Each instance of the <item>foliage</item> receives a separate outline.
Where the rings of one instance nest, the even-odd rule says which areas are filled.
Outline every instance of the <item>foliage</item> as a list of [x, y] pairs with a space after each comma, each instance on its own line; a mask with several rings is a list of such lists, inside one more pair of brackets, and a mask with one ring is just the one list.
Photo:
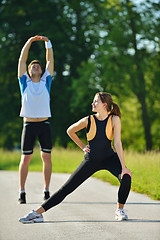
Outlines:
[[[17, 78], [17, 64], [21, 49], [28, 38], [36, 34], [45, 35], [51, 39], [53, 45], [55, 60], [55, 72], [51, 90], [51, 108], [53, 117], [51, 119], [53, 141], [54, 145], [67, 147], [71, 141], [65, 133], [69, 125], [86, 115], [92, 114], [90, 105], [95, 93], [102, 90], [109, 91], [120, 105], [123, 114], [122, 125], [124, 132], [122, 136], [125, 148], [132, 148], [140, 150], [149, 149], [159, 149], [160, 143], [160, 135], [158, 119], [160, 114], [159, 107], [160, 94], [159, 93], [159, 36], [159, 10], [158, 5], [154, 0], [140, 1], [138, 8], [134, 1], [124, 0], [93, 1], [55, 0], [37, 1], [3, 0], [0, 5], [0, 69], [1, 73], [0, 80], [1, 87], [0, 92], [0, 107], [1, 111], [0, 120], [0, 147], [8, 149], [12, 149], [20, 143], [22, 123], [22, 119], [18, 118], [21, 104], [21, 98]], [[29, 54], [28, 63], [34, 59], [39, 59], [45, 66], [45, 53], [44, 44], [40, 43], [33, 43]], [[84, 138], [84, 133], [80, 134]]]
[[[122, 121], [126, 122], [125, 126], [130, 133], [130, 137], [126, 139], [128, 142], [132, 142], [134, 133], [141, 139], [141, 147], [137, 143], [135, 147], [139, 149], [144, 149], [146, 144], [146, 149], [149, 150], [152, 148], [158, 149], [160, 136], [159, 133], [153, 138], [153, 130], [158, 129], [157, 118], [159, 117], [158, 102], [157, 100], [160, 99], [159, 93], [155, 88], [159, 88], [158, 74], [160, 74], [159, 65], [159, 46], [157, 41], [159, 38], [159, 34], [157, 31], [159, 24], [158, 11], [156, 16], [157, 5], [153, 4], [152, 10], [148, 9], [147, 5], [149, 1], [141, 3], [141, 7], [146, 10], [145, 15], [141, 8], [136, 7], [132, 1], [109, 1], [108, 3], [104, 3], [104, 8], [106, 5], [106, 11], [102, 11], [103, 17], [103, 23], [101, 24], [99, 45], [96, 47], [87, 64], [82, 63], [79, 72], [81, 72], [81, 77], [78, 79], [85, 84], [86, 80], [86, 73], [89, 78], [88, 91], [90, 84], [92, 83], [92, 88], [109, 92], [116, 97], [124, 114]], [[73, 88], [75, 91], [73, 97], [75, 101], [76, 99], [77, 94], [82, 87], [73, 82]], [[139, 118], [132, 120], [131, 119], [130, 111]], [[83, 91], [83, 99], [89, 99], [87, 95], [87, 91]], [[133, 101], [135, 103], [135, 107], [131, 106]], [[153, 71], [153, 61], [155, 64], [155, 68]], [[136, 129], [142, 129], [138, 132]], [[130, 128], [131, 125], [135, 127]], [[126, 145], [128, 149], [129, 144]], [[134, 124], [137, 122], [136, 127]]]
[[[70, 100], [72, 93], [70, 89], [71, 81], [71, 77], [77, 77], [77, 68], [82, 61], [86, 61], [92, 52], [95, 44], [97, 42], [98, 36], [95, 23], [98, 19], [98, 12], [101, 7], [97, 1], [81, 1], [79, 2], [63, 0], [57, 1], [38, 1], [36, 0], [25, 2], [19, 0], [7, 1], [3, 1], [0, 7], [0, 20], [1, 24], [0, 33], [0, 60], [5, 59], [5, 61], [1, 61], [0, 66], [1, 73], [0, 82], [3, 87], [0, 94], [1, 99], [1, 109], [3, 109], [3, 115], [0, 120], [1, 128], [1, 136], [3, 136], [0, 141], [2, 148], [13, 148], [20, 140], [20, 133], [21, 119], [17, 120], [20, 108], [20, 98], [19, 89], [17, 81], [17, 64], [21, 49], [28, 38], [36, 34], [45, 35], [50, 38], [54, 46], [55, 64], [55, 75], [51, 90], [51, 105], [53, 116], [53, 138], [54, 142], [64, 146], [67, 146], [68, 139], [64, 133], [69, 124], [72, 122], [72, 117], [70, 113]], [[44, 45], [37, 43], [33, 43], [30, 52], [28, 62], [32, 59], [37, 58], [45, 65], [45, 54]], [[12, 129], [6, 135], [6, 129], [12, 125]], [[19, 124], [19, 129], [15, 128], [16, 123]], [[4, 96], [10, 96], [6, 99]]]

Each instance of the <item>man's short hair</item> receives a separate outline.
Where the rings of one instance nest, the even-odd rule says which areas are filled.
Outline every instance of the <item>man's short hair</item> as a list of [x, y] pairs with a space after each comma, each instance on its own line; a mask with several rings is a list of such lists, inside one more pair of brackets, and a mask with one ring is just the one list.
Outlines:
[[34, 64], [39, 64], [41, 68], [42, 72], [43, 71], [43, 67], [39, 60], [35, 60], [31, 61], [31, 62], [28, 66], [28, 71], [30, 71], [31, 66]]

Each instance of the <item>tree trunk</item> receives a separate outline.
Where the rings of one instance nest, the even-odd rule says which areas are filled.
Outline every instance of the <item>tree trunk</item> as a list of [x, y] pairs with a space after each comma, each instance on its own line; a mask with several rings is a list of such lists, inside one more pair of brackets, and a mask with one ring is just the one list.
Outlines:
[[[145, 80], [142, 66], [143, 62], [143, 57], [137, 48], [137, 44], [136, 35], [137, 34], [136, 29], [135, 21], [133, 12], [132, 11], [132, 7], [127, 7], [129, 15], [130, 25], [132, 32], [132, 41], [135, 52], [134, 59], [134, 64], [136, 67], [135, 73], [131, 76], [132, 85], [133, 91], [137, 97], [141, 105], [142, 115], [142, 120], [144, 128], [146, 144], [146, 150], [150, 150], [152, 149], [152, 145], [151, 126], [147, 110], [146, 99]], [[126, 2], [129, 3], [129, 1]]]
[[139, 97], [138, 98], [140, 102], [141, 106], [142, 114], [142, 119], [145, 133], [146, 147], [147, 150], [151, 150], [152, 148], [152, 142], [151, 129], [151, 125], [149, 121], [147, 109], [145, 98], [141, 92], [141, 96]]

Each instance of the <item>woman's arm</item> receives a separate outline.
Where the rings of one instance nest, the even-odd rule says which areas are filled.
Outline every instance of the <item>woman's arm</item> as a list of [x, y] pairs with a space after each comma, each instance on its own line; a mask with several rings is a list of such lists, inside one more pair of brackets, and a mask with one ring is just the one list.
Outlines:
[[117, 116], [113, 116], [112, 119], [112, 124], [114, 131], [114, 146], [115, 148], [121, 163], [122, 167], [122, 171], [121, 178], [122, 178], [124, 174], [129, 174], [132, 178], [131, 171], [125, 166], [124, 155], [122, 146], [121, 137], [121, 122], [119, 117]]
[[88, 145], [86, 146], [79, 138], [76, 133], [77, 132], [83, 129], [84, 128], [86, 128], [88, 123], [88, 117], [84, 117], [84, 118], [73, 124], [67, 129], [67, 133], [72, 140], [85, 152], [89, 152], [90, 150]]

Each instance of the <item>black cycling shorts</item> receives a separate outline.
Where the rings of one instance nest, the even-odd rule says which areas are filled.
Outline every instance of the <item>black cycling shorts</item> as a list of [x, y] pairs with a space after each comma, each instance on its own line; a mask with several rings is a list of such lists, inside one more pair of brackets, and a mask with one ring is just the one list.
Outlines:
[[48, 153], [51, 153], [52, 145], [52, 141], [50, 124], [48, 120], [44, 120], [46, 121], [38, 122], [25, 122], [23, 126], [22, 134], [21, 139], [21, 148], [22, 154], [26, 155], [34, 153], [33, 152], [34, 144], [35, 144], [35, 140], [38, 138], [41, 147], [41, 151]]

